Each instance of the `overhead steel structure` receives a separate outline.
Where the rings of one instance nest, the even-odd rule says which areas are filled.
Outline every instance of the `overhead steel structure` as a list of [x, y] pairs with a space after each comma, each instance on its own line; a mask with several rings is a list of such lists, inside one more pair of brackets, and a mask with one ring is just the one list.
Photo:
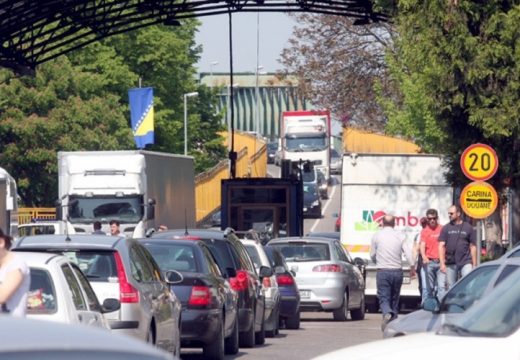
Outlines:
[[179, 25], [179, 20], [189, 18], [236, 12], [309, 12], [352, 17], [363, 23], [387, 20], [387, 16], [373, 11], [372, 1], [368, 0], [235, 0], [220, 1], [210, 0], [185, 0], [181, 1], [141, 0], [98, 0], [92, 1], [70, 0], [0, 0], [0, 66], [10, 68], [21, 74], [32, 74], [36, 66], [44, 62], [109, 36], [156, 24]]

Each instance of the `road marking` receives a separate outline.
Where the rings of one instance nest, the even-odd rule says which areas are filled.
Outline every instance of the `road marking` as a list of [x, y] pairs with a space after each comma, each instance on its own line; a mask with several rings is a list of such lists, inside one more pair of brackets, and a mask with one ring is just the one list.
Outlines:
[[[332, 190], [330, 195], [326, 201], [324, 206], [322, 208], [322, 214], [326, 214], [326, 210], [334, 196], [336, 190], [337, 184], [333, 186], [332, 186]], [[314, 231], [318, 224], [321, 219], [320, 217], [320, 219], [316, 219], [310, 230], [310, 232], [314, 232]]]

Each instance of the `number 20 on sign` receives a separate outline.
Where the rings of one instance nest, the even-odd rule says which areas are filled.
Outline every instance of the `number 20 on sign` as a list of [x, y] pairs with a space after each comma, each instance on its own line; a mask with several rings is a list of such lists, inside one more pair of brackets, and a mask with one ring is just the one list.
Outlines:
[[490, 179], [496, 172], [498, 168], [498, 158], [493, 148], [485, 144], [478, 143], [472, 145], [465, 149], [460, 159], [460, 165], [465, 176], [474, 181], [484, 181]]

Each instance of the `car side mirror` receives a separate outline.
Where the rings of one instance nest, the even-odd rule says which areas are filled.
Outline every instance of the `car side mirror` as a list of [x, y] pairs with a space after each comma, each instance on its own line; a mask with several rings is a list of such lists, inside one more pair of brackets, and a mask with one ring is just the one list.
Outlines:
[[237, 273], [236, 275], [236, 269], [229, 267], [230, 268], [226, 268], [226, 273], [228, 278], [232, 278], [236, 277]]
[[440, 304], [437, 298], [435, 297], [429, 297], [425, 299], [422, 306], [423, 310], [428, 311], [434, 313], [439, 313], [440, 311]]
[[150, 237], [156, 232], [154, 228], [150, 228], [146, 231], [145, 235], [148, 239]]
[[120, 300], [113, 298], [108, 298], [104, 300], [102, 306], [102, 313], [107, 313], [119, 310], [121, 306]]
[[165, 279], [168, 284], [172, 285], [177, 284], [183, 281], [183, 277], [181, 273], [175, 270], [169, 270], [165, 272]]
[[273, 275], [273, 271], [272, 268], [265, 266], [261, 266], [260, 269], [259, 273], [259, 277], [262, 278], [269, 277]]

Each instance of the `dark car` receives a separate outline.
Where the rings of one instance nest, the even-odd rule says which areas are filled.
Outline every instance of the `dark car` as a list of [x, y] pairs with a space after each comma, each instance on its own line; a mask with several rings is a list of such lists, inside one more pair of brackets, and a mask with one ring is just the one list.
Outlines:
[[201, 240], [207, 245], [221, 272], [238, 295], [239, 343], [241, 347], [250, 348], [265, 342], [265, 329], [264, 325], [265, 299], [262, 289], [262, 278], [272, 276], [272, 270], [268, 267], [261, 267], [258, 275], [246, 250], [238, 238], [232, 231], [204, 230], [199, 229], [183, 230], [171, 230], [153, 234], [152, 238]]
[[153, 239], [142, 239], [141, 243], [148, 249], [163, 272], [168, 275], [168, 271], [175, 270], [182, 274], [183, 278], [181, 282], [176, 283], [170, 286], [181, 302], [182, 307], [181, 326], [181, 347], [202, 347], [205, 359], [224, 359], [224, 352], [235, 355], [239, 349], [238, 337], [237, 294], [223, 277], [206, 244], [199, 240], [192, 241], [155, 238]]
[[279, 309], [280, 322], [284, 324], [286, 329], [299, 329], [300, 325], [300, 311], [299, 307], [300, 303], [300, 296], [298, 288], [294, 278], [294, 274], [289, 268], [280, 250], [274, 247], [266, 246], [264, 248], [265, 252], [268, 257], [272, 267], [275, 271], [278, 286], [280, 293], [280, 311]]
[[275, 162], [275, 156], [276, 152], [278, 149], [278, 142], [276, 141], [274, 142], [270, 142], [266, 145], [267, 147], [267, 163], [270, 164], [274, 164]]
[[308, 184], [313, 185], [317, 188], [319, 194], [322, 199], [328, 199], [329, 196], [328, 193], [329, 184], [324, 174], [319, 170], [315, 168], [311, 171], [302, 173], [303, 180], [304, 186]]
[[321, 218], [322, 212], [321, 206], [321, 202], [317, 187], [316, 185], [308, 183], [304, 183], [303, 187], [304, 193], [303, 213], [304, 217], [308, 217]]

